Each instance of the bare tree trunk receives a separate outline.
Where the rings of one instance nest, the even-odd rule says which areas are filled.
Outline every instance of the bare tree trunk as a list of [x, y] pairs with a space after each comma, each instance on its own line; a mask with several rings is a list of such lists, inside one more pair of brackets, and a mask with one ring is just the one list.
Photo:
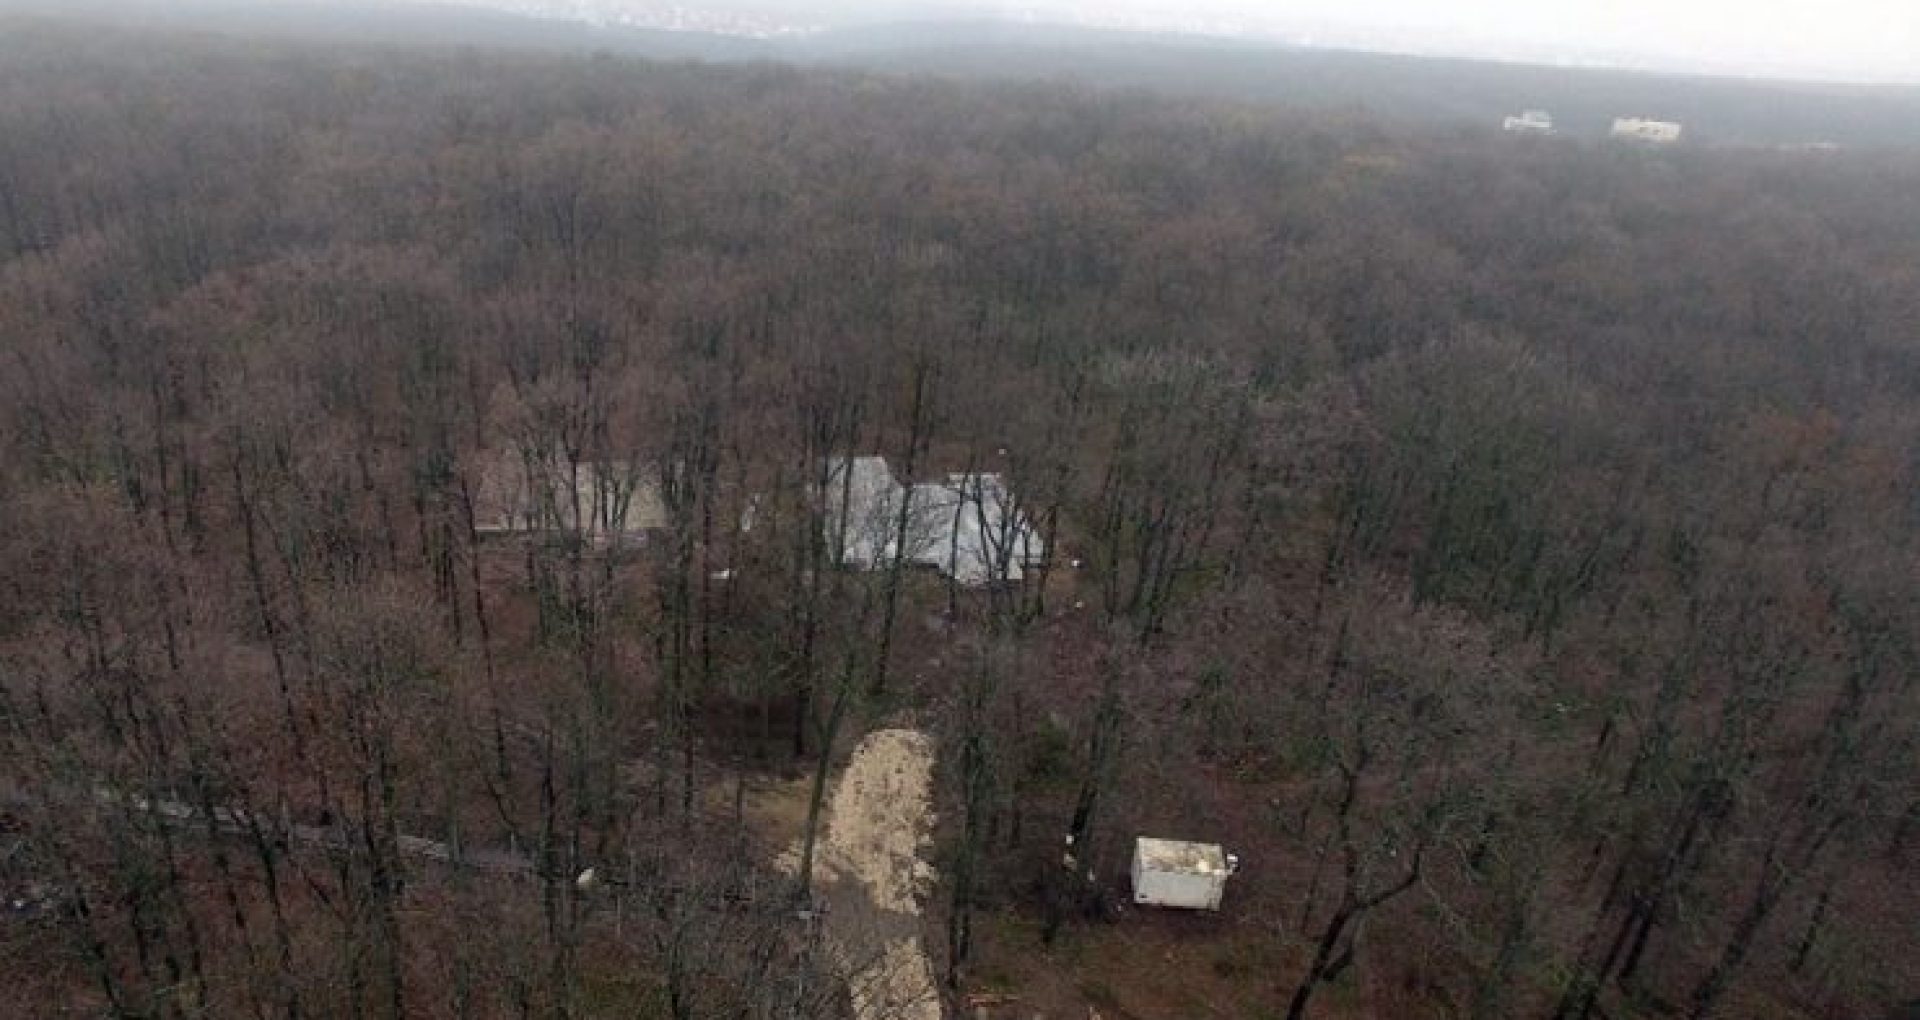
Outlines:
[[809, 797], [808, 814], [803, 832], [801, 859], [797, 879], [796, 898], [803, 902], [810, 900], [815, 854], [827, 782], [832, 760], [832, 749], [853, 696], [855, 673], [853, 657], [849, 654], [838, 683], [834, 700], [821, 736]]
[[990, 734], [988, 711], [998, 680], [997, 648], [988, 646], [962, 700], [961, 711], [959, 772], [962, 828], [951, 867], [951, 901], [948, 922], [948, 962], [946, 980], [949, 988], [959, 989], [963, 970], [971, 956], [977, 871], [987, 835], [987, 816], [992, 783], [989, 746]]
[[893, 555], [887, 572], [878, 645], [870, 692], [875, 697], [884, 696], [888, 683], [891, 651], [896, 622], [902, 573], [909, 556], [912, 519], [912, 495], [921, 452], [927, 444], [930, 428], [933, 370], [929, 362], [921, 360], [914, 367], [907, 439], [902, 461], [903, 485], [895, 522]]
[[1081, 785], [1065, 839], [1063, 864], [1052, 882], [1053, 894], [1048, 897], [1047, 914], [1042, 934], [1043, 943], [1050, 945], [1056, 939], [1070, 909], [1077, 910], [1082, 906], [1094, 863], [1091, 844], [1102, 796], [1111, 778], [1120, 743], [1123, 714], [1121, 675], [1123, 667], [1118, 663], [1109, 663], [1106, 667], [1101, 698], [1095, 713]]
[[1829, 877], [1817, 899], [1804, 931], [1797, 942], [1789, 972], [1797, 974], [1803, 972], [1811, 958], [1825, 924], [1834, 891], [1835, 878]]
[[1357, 950], [1351, 938], [1341, 950], [1341, 941], [1350, 926], [1358, 923], [1371, 911], [1411, 889], [1420, 879], [1424, 857], [1424, 847], [1416, 848], [1408, 872], [1394, 884], [1370, 896], [1361, 896], [1359, 889], [1361, 881], [1359, 851], [1349, 842], [1346, 848], [1345, 880], [1339, 905], [1323, 930], [1312, 961], [1290, 1001], [1287, 1020], [1303, 1020], [1312, 995], [1318, 986], [1334, 979], [1351, 964]]

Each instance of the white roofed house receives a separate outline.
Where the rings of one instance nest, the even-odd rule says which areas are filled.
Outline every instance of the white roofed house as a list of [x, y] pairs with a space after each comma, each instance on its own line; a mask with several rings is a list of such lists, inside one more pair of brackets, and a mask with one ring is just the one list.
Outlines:
[[885, 459], [876, 455], [847, 458], [835, 458], [827, 462], [820, 499], [821, 523], [830, 558], [836, 564], [864, 570], [880, 569], [893, 562], [901, 501], [908, 498], [908, 491], [896, 481]]
[[901, 534], [902, 505], [906, 512], [905, 547], [898, 555], [901, 563], [934, 568], [966, 586], [1019, 580], [1045, 559], [1044, 540], [998, 474], [951, 474], [941, 481], [907, 486], [897, 481], [883, 457], [838, 458], [829, 462], [821, 501], [823, 529], [834, 563], [866, 571], [889, 567], [895, 560]]
[[474, 529], [482, 535], [537, 534], [574, 536], [597, 547], [616, 545], [667, 525], [657, 477], [649, 465], [627, 461], [575, 461], [558, 452], [523, 452], [498, 455], [485, 463], [474, 497]]
[[950, 474], [944, 481], [914, 486], [915, 516], [925, 524], [913, 530], [918, 540], [928, 545], [913, 550], [915, 561], [932, 566], [967, 586], [1023, 580], [1027, 570], [1039, 567], [1045, 559], [1045, 540], [998, 474]]

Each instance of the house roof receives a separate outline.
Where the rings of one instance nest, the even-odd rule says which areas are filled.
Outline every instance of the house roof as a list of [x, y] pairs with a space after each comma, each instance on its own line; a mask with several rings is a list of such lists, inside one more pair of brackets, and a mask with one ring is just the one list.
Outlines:
[[885, 459], [876, 455], [850, 458], [836, 458], [828, 462], [825, 483], [822, 526], [828, 543], [842, 562], [870, 569], [893, 557], [898, 509], [905, 491], [894, 478]]
[[965, 584], [981, 584], [998, 577], [1013, 580], [1022, 580], [1025, 568], [1044, 556], [1044, 541], [999, 474], [949, 474], [944, 481], [914, 486], [913, 504], [917, 515], [925, 524], [920, 530], [928, 546], [916, 558], [948, 573]]
[[903, 486], [894, 477], [884, 457], [870, 456], [830, 460], [823, 497], [823, 527], [841, 562], [870, 570], [892, 561], [902, 538], [899, 514], [904, 500], [907, 508], [905, 546], [899, 555], [904, 562], [936, 568], [966, 585], [980, 585], [996, 579], [1021, 580], [1025, 569], [1044, 556], [1044, 542], [998, 473], [954, 473], [939, 481]]

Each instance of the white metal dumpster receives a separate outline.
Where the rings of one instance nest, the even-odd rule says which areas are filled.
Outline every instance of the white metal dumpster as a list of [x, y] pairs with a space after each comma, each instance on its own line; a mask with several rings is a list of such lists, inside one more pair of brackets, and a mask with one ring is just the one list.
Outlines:
[[1238, 860], [1217, 845], [1146, 837], [1137, 838], [1131, 869], [1134, 898], [1136, 904], [1189, 909], [1219, 910], [1226, 882], [1237, 868]]

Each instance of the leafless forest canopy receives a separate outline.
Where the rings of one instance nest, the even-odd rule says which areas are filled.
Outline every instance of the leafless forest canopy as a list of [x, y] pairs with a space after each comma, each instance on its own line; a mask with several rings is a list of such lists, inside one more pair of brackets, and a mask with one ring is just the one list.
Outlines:
[[[501, 1016], [841, 1017], [860, 958], [825, 948], [784, 848], [811, 843], [836, 757], [876, 726], [922, 728], [938, 753], [925, 938], [949, 1001], [1054, 1017], [1793, 1017], [1878, 1016], [1920, 996], [1920, 619], [1920, 156], [1546, 144], [1267, 107], [833, 72], [75, 34], [42, 27], [0, 34], [0, 968], [15, 1015], [164, 1017]], [[1020, 582], [965, 586], [902, 561], [842, 570], [823, 494], [831, 458], [876, 453], [907, 480], [998, 472], [1050, 551]], [[574, 516], [501, 535], [484, 524], [495, 469], [537, 463], [649, 504], [647, 528], [613, 542]], [[1133, 910], [1124, 871], [1137, 834], [1221, 841], [1245, 859], [1218, 917]]]

